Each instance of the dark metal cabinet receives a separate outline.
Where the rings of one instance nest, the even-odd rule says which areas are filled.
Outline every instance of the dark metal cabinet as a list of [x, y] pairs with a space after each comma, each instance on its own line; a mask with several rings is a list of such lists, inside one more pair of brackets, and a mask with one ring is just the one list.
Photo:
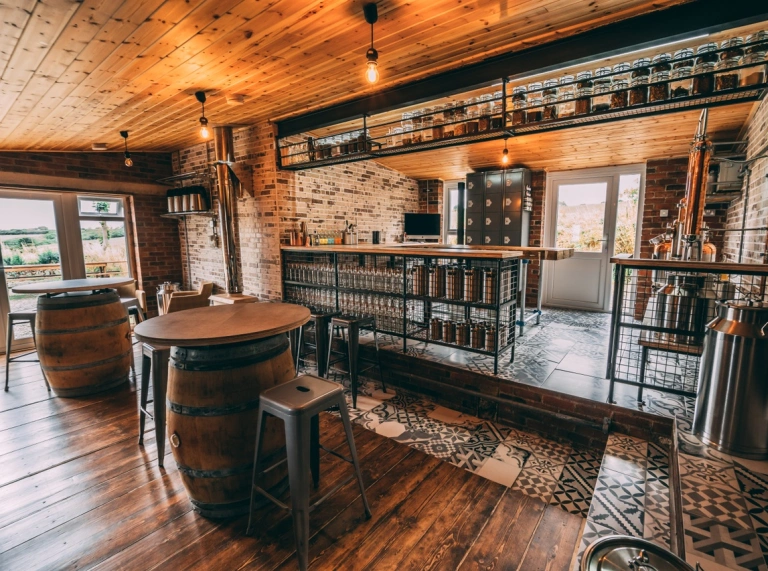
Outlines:
[[465, 243], [469, 245], [488, 245], [527, 246], [529, 242], [530, 212], [524, 208], [526, 193], [530, 191], [531, 175], [528, 169], [513, 169], [509, 170], [467, 174], [467, 213]]

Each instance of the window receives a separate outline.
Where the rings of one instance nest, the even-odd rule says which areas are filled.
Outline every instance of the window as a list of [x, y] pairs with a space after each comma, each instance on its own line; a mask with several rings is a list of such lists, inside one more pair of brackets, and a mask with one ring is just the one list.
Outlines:
[[131, 275], [126, 235], [125, 212], [123, 199], [108, 197], [78, 196], [78, 211], [86, 277], [118, 277]]
[[444, 209], [443, 218], [448, 223], [443, 225], [444, 229], [443, 241], [447, 244], [457, 244], [458, 218], [458, 183], [464, 181], [446, 181], [444, 184]]

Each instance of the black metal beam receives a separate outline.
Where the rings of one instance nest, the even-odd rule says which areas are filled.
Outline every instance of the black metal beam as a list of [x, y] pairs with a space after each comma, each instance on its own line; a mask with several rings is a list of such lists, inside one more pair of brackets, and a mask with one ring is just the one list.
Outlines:
[[282, 137], [306, 132], [333, 124], [422, 102], [499, 82], [503, 76], [512, 78], [550, 71], [603, 58], [652, 47], [768, 20], [768, 2], [757, 0], [695, 0], [695, 1], [624, 20], [539, 46], [486, 59], [480, 62], [313, 112], [277, 122], [278, 137]]

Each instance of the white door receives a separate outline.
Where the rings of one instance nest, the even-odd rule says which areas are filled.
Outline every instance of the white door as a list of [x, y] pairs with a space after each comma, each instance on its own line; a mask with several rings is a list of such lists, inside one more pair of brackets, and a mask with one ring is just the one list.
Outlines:
[[591, 169], [566, 173], [553, 173], [548, 181], [547, 214], [545, 233], [545, 245], [574, 248], [574, 256], [568, 259], [548, 263], [545, 275], [544, 303], [553, 306], [610, 312], [612, 286], [611, 257], [622, 254], [634, 255], [638, 249], [638, 242], [641, 189], [644, 181], [644, 165], [609, 169]]

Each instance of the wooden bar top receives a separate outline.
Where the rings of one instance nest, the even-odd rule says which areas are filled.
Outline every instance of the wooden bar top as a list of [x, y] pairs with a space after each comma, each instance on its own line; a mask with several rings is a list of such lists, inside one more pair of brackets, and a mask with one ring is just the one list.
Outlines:
[[643, 269], [656, 269], [690, 271], [695, 271], [724, 274], [732, 273], [751, 274], [755, 275], [768, 276], [768, 264], [745, 264], [701, 262], [674, 260], [666, 260], [650, 259], [613, 257], [610, 261], [615, 264], [630, 268]]
[[286, 251], [307, 252], [327, 252], [353, 254], [405, 255], [416, 256], [486, 259], [511, 259], [523, 257], [523, 252], [500, 247], [462, 247], [438, 245], [428, 245], [388, 244], [380, 245], [362, 244], [360, 245], [325, 245], [308, 247], [282, 245], [281, 249]]
[[552, 261], [567, 259], [573, 256], [574, 252], [573, 248], [542, 247], [522, 246], [499, 246], [477, 245], [445, 245], [423, 244], [414, 244], [407, 247], [424, 248], [432, 248], [436, 247], [445, 248], [462, 251], [469, 250], [497, 250], [519, 252], [527, 259], [540, 259]]

